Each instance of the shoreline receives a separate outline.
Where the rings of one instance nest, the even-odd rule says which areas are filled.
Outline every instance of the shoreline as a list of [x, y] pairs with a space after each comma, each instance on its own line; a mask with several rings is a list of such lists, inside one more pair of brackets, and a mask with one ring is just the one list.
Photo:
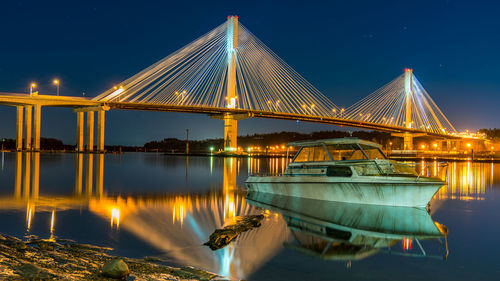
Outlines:
[[[196, 157], [206, 157], [229, 158], [248, 158], [248, 157], [265, 159], [268, 158], [285, 158], [287, 153], [279, 154], [278, 153], [272, 154], [234, 154], [228, 155], [221, 153], [220, 154], [216, 153], [201, 152], [193, 153], [177, 153], [154, 151], [131, 151], [117, 152], [113, 151], [97, 152], [87, 152], [65, 151], [44, 150], [38, 151], [26, 151], [4, 150], [2, 152], [16, 153], [17, 152], [23, 153], [34, 152], [52, 154], [93, 154], [100, 155], [98, 154], [120, 155], [130, 153], [140, 153], [155, 154], [167, 156], [180, 156], [187, 157], [191, 156]], [[427, 154], [419, 156], [388, 155], [388, 159], [399, 161], [432, 161], [461, 162], [468, 162], [466, 161], [481, 163], [500, 163], [500, 157], [487, 157], [477, 156], [471, 159], [471, 156], [457, 157], [450, 157], [439, 155], [434, 156]]]
[[[136, 259], [112, 255], [107, 253], [114, 249], [87, 244], [80, 244], [72, 240], [64, 239], [39, 239], [35, 236], [29, 236], [24, 240], [0, 233], [0, 280], [7, 280], [114, 280], [213, 280], [222, 281], [231, 279], [197, 268], [186, 266], [179, 268], [161, 264], [162, 260], [154, 257], [145, 257], [141, 259]], [[103, 269], [104, 265], [115, 260], [121, 260], [128, 266], [129, 274], [114, 278], [106, 277]]]

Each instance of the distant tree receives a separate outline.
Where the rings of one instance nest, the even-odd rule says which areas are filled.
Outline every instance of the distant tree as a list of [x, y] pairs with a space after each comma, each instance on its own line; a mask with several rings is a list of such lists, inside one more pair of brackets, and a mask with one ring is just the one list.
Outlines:
[[489, 129], [481, 129], [477, 131], [480, 133], [481, 133], [485, 134], [488, 139], [497, 140], [499, 140], [500, 138], [500, 129], [496, 128], [491, 129], [491, 128]]

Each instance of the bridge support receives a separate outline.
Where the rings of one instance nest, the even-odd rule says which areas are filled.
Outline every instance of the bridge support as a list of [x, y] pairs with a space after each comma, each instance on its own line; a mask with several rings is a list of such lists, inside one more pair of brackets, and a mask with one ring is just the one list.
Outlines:
[[26, 133], [24, 145], [25, 150], [31, 150], [32, 148], [32, 136], [31, 138], [32, 130], [32, 106], [25, 106], [25, 124], [24, 122], [25, 128], [25, 135]]
[[104, 152], [105, 119], [105, 111], [110, 110], [109, 106], [103, 105], [98, 106], [85, 107], [74, 109], [74, 111], [77, 115], [76, 152], [84, 152], [84, 124], [85, 112], [86, 114], [86, 143], [85, 150], [88, 152], [94, 152], [94, 113], [97, 112], [97, 134], [96, 151], [101, 153]]
[[104, 152], [104, 145], [105, 125], [105, 111], [103, 110], [99, 110], [101, 111], [97, 111], [98, 118], [97, 123], [98, 121], [97, 128], [97, 151], [100, 152]]
[[41, 105], [35, 105], [34, 116], [34, 145], [33, 150], [38, 151], [40, 151], [40, 143], [41, 123]]
[[94, 112], [92, 111], [88, 111], [87, 114], [87, 149], [85, 149], [89, 152], [92, 152], [93, 150], [94, 130]]
[[[238, 31], [239, 25], [237, 16], [230, 16], [228, 19], [227, 35], [228, 57], [227, 88], [227, 94], [226, 99], [228, 108], [237, 108], [236, 82], [236, 51], [238, 47]], [[226, 113], [223, 115], [224, 125], [224, 152], [233, 152], [237, 150], [237, 119], [231, 113]]]
[[16, 149], [17, 151], [21, 151], [23, 146], [23, 113], [24, 107], [22, 106], [16, 106], [17, 110], [16, 121]]
[[77, 128], [76, 139], [77, 137], [76, 144], [76, 151], [79, 152], [83, 152], [84, 148], [84, 112], [76, 112], [77, 116]]
[[413, 142], [413, 137], [411, 133], [406, 132], [403, 137], [404, 141], [404, 150], [412, 150], [414, 149]]
[[237, 121], [232, 114], [226, 113], [224, 116], [224, 151], [227, 152], [236, 151], [237, 149]]

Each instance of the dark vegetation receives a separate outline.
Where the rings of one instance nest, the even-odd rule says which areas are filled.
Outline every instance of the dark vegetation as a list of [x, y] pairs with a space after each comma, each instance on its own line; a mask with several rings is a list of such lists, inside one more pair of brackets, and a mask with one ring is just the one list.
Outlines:
[[481, 129], [477, 132], [482, 133], [484, 133], [488, 139], [496, 140], [500, 140], [500, 130], [499, 128], [495, 128], [491, 129], [492, 128], [488, 129]]
[[[317, 139], [324, 139], [346, 137], [350, 136], [350, 132], [340, 131], [320, 131], [306, 134], [295, 132], [285, 132], [262, 134], [257, 134], [242, 136], [238, 136], [238, 145], [244, 149], [250, 146], [259, 146], [263, 148], [267, 146], [283, 145], [289, 142], [302, 140]], [[157, 151], [177, 153], [185, 152], [186, 148], [186, 141], [173, 138], [167, 138], [161, 141], [152, 141], [145, 144], [143, 148], [147, 151]], [[392, 142], [392, 147], [397, 148], [403, 140], [396, 137], [391, 137], [390, 133], [371, 131], [354, 131], [351, 136], [367, 140], [373, 141], [381, 144], [385, 146]], [[189, 150], [191, 153], [202, 152], [208, 152], [212, 146], [215, 151], [223, 148], [223, 139], [209, 139], [205, 140], [189, 140]]]

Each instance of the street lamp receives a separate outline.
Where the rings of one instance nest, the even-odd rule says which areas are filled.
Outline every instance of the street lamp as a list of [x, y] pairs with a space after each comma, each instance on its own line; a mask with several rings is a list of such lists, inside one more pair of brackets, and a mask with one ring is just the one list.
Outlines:
[[59, 91], [60, 81], [58, 79], [54, 79], [53, 82], [54, 86], [55, 84], [57, 88], [57, 96], [59, 96]]
[[31, 83], [30, 86], [30, 95], [31, 97], [33, 93], [33, 89], [36, 88], [37, 84], [36, 86], [36, 83]]

